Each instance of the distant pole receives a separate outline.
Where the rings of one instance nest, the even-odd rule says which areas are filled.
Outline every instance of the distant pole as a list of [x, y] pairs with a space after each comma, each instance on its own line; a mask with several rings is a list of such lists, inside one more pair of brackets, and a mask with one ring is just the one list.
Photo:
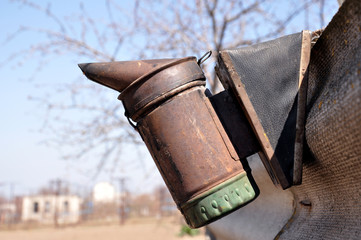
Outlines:
[[120, 199], [119, 205], [119, 209], [120, 225], [124, 225], [125, 221], [125, 198], [123, 193], [125, 193], [125, 178], [123, 177], [118, 179], [119, 183]]
[[15, 205], [14, 196], [14, 187], [15, 183], [13, 182], [8, 183], [2, 182], [0, 182], [0, 186], [1, 186], [9, 185], [9, 194], [7, 198], [7, 208], [9, 208], [4, 210], [7, 211], [8, 215], [7, 216], [7, 222], [8, 228], [10, 228], [14, 221], [14, 213], [12, 212], [11, 203], [13, 202]]
[[61, 184], [61, 180], [59, 179], [57, 179], [53, 181], [52, 182], [54, 186], [55, 197], [54, 204], [54, 225], [56, 229], [58, 226], [58, 198], [60, 194]]
[[12, 183], [14, 182], [10, 183], [10, 191], [9, 206], [8, 205], [10, 214], [9, 225], [11, 226], [13, 224], [14, 214], [11, 210], [10, 204], [10, 200], [13, 204], [15, 204], [14, 197], [14, 183]]
[[[0, 226], [4, 223], [2, 218], [0, 216]], [[4, 185], [4, 183], [2, 182], [0, 182], [0, 187]]]
[[162, 207], [164, 206], [165, 200], [165, 193], [163, 188], [161, 186], [159, 189], [159, 215], [161, 219], [163, 217], [163, 213], [162, 209], [163, 211]]

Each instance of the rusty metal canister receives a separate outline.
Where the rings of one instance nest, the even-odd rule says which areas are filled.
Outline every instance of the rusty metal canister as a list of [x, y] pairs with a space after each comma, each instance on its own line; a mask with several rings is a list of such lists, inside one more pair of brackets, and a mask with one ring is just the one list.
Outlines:
[[[123, 102], [126, 114], [142, 137], [156, 164], [174, 200], [188, 223], [192, 227], [200, 227], [221, 217], [240, 207], [255, 198], [256, 193], [252, 186], [233, 146], [210, 102], [205, 93], [205, 77], [194, 56], [180, 59], [154, 60], [129, 62], [85, 64], [79, 65], [87, 77], [120, 92], [119, 99]], [[120, 70], [123, 66], [128, 66], [124, 71]], [[132, 70], [139, 71], [139, 75], [135, 74]]]

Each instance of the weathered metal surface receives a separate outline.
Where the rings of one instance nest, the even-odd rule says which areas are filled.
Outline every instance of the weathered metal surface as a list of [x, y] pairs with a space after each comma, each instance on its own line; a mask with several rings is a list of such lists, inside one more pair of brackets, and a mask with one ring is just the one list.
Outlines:
[[[189, 57], [180, 59], [173, 60], [157, 69], [151, 71], [132, 82], [127, 88], [122, 91], [118, 99], [122, 101], [128, 116], [135, 121], [145, 113], [153, 108], [158, 107], [161, 102], [184, 90], [190, 82], [199, 82], [195, 85], [205, 85], [205, 77], [200, 67], [196, 63], [196, 57]], [[171, 92], [171, 95], [166, 94]]]
[[[170, 186], [170, 190], [173, 194], [178, 204], [186, 201], [203, 191], [204, 191], [221, 181], [230, 174], [233, 175], [243, 171], [242, 165], [231, 158], [233, 156], [223, 142], [223, 138], [214, 124], [208, 124], [214, 122], [205, 103], [207, 99], [203, 94], [205, 87], [197, 87], [186, 91], [180, 94], [162, 106], [156, 109], [138, 122], [138, 128], [160, 171]], [[202, 172], [201, 169], [208, 169]]]
[[121, 92], [133, 82], [137, 79], [144, 75], [161, 68], [166, 65], [178, 59], [155, 59], [153, 60], [125, 61], [108, 62], [94, 63], [84, 63], [78, 65], [86, 76], [90, 79], [100, 84], [118, 91]]
[[[226, 180], [239, 174], [245, 173], [240, 162], [236, 152], [221, 124], [204, 93], [205, 87], [199, 86], [183, 92], [171, 99], [160, 107], [151, 112], [138, 122], [138, 129], [153, 157], [165, 181], [177, 204], [181, 209], [187, 206], [187, 201], [199, 201], [198, 196], [222, 183]], [[212, 219], [204, 219], [203, 224], [199, 225], [194, 225], [197, 223], [188, 222], [192, 227], [199, 227]], [[186, 214], [186, 219], [192, 221]], [[245, 203], [240, 202], [236, 207]]]
[[[141, 71], [141, 74], [133, 74], [129, 76], [119, 70], [110, 69], [104, 64], [97, 66], [97, 64], [79, 65], [87, 77], [94, 77], [96, 81], [121, 92], [119, 99], [123, 102], [127, 116], [137, 123], [135, 127], [141, 135], [151, 154], [178, 207], [184, 215], [189, 225], [193, 227], [199, 227], [223, 216], [247, 203], [256, 197], [258, 193], [257, 188], [251, 178], [249, 181], [247, 174], [243, 168], [236, 150], [233, 145], [210, 101], [205, 94], [205, 79], [202, 71], [194, 57], [178, 59], [171, 59], [161, 62], [161, 67], [151, 68], [147, 67], [149, 72]], [[258, 149], [256, 144], [245, 144], [247, 154]], [[137, 65], [138, 62], [131, 63], [127, 62], [127, 66]], [[117, 68], [123, 65], [118, 63], [111, 67]], [[102, 74], [105, 74], [105, 82], [102, 83]], [[146, 62], [156, 64], [153, 60]], [[242, 152], [240, 144], [238, 152]], [[87, 70], [92, 70], [90, 75]], [[225, 200], [229, 205], [224, 205]], [[133, 81], [130, 77], [136, 77]], [[105, 69], [111, 73], [104, 72]]]

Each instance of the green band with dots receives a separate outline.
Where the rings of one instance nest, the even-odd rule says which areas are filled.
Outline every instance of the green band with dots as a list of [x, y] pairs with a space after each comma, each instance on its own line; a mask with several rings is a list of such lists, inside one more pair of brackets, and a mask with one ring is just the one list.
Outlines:
[[247, 176], [246, 172], [243, 172], [235, 176], [216, 186], [194, 198], [188, 201], [183, 205], [181, 207], [183, 214], [189, 226], [197, 228], [216, 220], [239, 208], [243, 205], [255, 198], [256, 194]]

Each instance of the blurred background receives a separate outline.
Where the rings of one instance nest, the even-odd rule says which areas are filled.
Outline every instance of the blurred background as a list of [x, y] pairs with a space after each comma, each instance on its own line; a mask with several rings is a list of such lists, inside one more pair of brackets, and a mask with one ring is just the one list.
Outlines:
[[219, 0], [173, 1], [160, 0], [146, 1], [118, 1], [114, 0], [94, 1], [49, 1], [5, 0], [0, 2], [0, 77], [2, 85], [0, 89], [0, 239], [11, 239], [28, 239], [94, 239], [102, 236], [112, 240], [122, 235], [126, 239], [169, 239], [198, 234], [197, 238], [204, 239], [204, 228], [195, 233], [187, 229], [147, 150], [138, 135], [126, 120], [122, 104], [117, 100], [118, 93], [87, 80], [78, 67], [77, 63], [119, 61], [192, 56], [200, 57], [210, 49], [214, 54], [203, 66], [208, 81], [207, 85], [214, 94], [221, 88], [213, 70], [219, 50], [246, 46], [304, 30], [315, 30], [325, 27], [338, 9], [338, 1], [312, 0], [277, 0], [223, 1]]

